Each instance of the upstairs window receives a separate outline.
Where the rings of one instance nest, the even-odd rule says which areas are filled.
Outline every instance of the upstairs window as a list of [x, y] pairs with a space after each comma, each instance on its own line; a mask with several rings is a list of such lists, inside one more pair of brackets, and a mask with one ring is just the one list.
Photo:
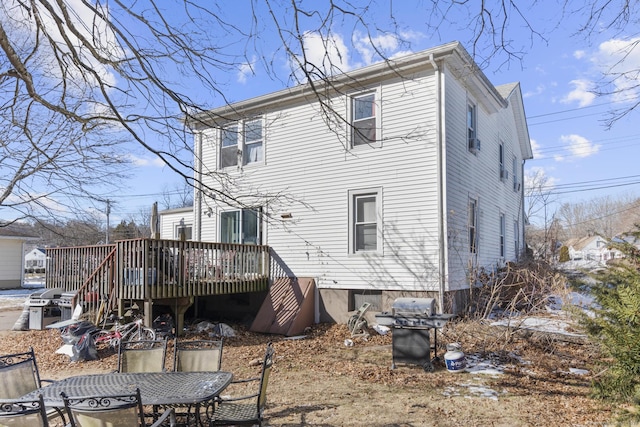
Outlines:
[[220, 142], [220, 168], [224, 168], [241, 165], [246, 165], [258, 163], [262, 163], [264, 158], [263, 124], [261, 118], [257, 118], [227, 126], [221, 129]]
[[375, 93], [370, 93], [365, 95], [353, 96], [351, 102], [351, 113], [352, 117], [351, 124], [351, 140], [352, 146], [356, 146], [375, 143], [377, 139], [376, 130], [377, 126], [376, 119], [376, 114]]
[[469, 103], [467, 106], [467, 138], [468, 148], [470, 152], [475, 153], [480, 150], [480, 141], [477, 137], [477, 116], [476, 105]]
[[244, 127], [244, 143], [243, 154], [244, 164], [259, 163], [263, 162], [263, 138], [262, 119], [255, 119], [245, 122]]
[[237, 125], [232, 125], [226, 127], [221, 130], [220, 166], [220, 168], [224, 168], [238, 165], [238, 129]]
[[500, 180], [504, 182], [508, 180], [508, 172], [505, 166], [505, 155], [504, 144], [501, 142], [499, 145], [499, 176]]
[[512, 166], [513, 186], [513, 190], [517, 192], [520, 191], [521, 184], [520, 183], [518, 177], [518, 163], [516, 157], [514, 156], [512, 160]]

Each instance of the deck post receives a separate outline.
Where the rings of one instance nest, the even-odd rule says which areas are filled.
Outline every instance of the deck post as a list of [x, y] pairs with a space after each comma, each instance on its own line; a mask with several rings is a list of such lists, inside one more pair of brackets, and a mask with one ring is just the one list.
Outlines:
[[184, 297], [182, 298], [176, 298], [175, 301], [174, 312], [176, 324], [175, 325], [176, 330], [175, 331], [176, 336], [182, 336], [184, 332], [184, 316], [189, 307], [194, 303], [194, 297]]

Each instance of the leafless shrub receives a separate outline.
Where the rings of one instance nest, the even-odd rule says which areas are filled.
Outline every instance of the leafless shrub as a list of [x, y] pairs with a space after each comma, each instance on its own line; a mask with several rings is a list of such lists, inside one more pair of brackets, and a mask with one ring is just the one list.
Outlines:
[[473, 276], [468, 309], [467, 310], [468, 317], [476, 317], [484, 319], [497, 312], [508, 313], [528, 313], [538, 311], [548, 305], [551, 295], [561, 297], [567, 293], [566, 278], [546, 263], [535, 260], [528, 260], [518, 263], [508, 263], [503, 267], [489, 273], [482, 269], [478, 270]]

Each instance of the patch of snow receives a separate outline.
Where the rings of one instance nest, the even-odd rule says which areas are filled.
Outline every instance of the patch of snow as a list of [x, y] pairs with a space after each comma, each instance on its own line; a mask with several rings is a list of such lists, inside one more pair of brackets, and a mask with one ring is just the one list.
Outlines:
[[0, 308], [22, 308], [30, 295], [35, 292], [38, 292], [42, 287], [37, 288], [28, 288], [10, 289], [6, 289], [0, 290]]
[[569, 371], [571, 374], [578, 375], [586, 375], [590, 372], [588, 370], [576, 368], [570, 368]]

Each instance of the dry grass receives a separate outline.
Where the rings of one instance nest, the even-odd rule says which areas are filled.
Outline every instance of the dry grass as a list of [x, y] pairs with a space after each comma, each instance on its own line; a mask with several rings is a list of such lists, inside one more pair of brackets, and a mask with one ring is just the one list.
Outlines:
[[[438, 343], [461, 342], [464, 352], [491, 355], [507, 366], [505, 373], [494, 377], [467, 373], [450, 373], [439, 363], [434, 373], [426, 373], [419, 366], [401, 365], [395, 370], [391, 369], [391, 336], [379, 336], [372, 330], [369, 340], [356, 339], [354, 347], [345, 347], [344, 340], [350, 336], [345, 325], [316, 325], [305, 339], [290, 340], [283, 337], [251, 333], [234, 324], [237, 336], [226, 339], [222, 369], [232, 371], [237, 378], [253, 376], [258, 372], [254, 361], [262, 357], [266, 343], [272, 341], [277, 352], [269, 389], [269, 398], [266, 413], [267, 425], [278, 426], [461, 426], [586, 426], [603, 425], [611, 416], [611, 409], [589, 397], [590, 375], [571, 375], [568, 368], [589, 369], [591, 361], [597, 357], [596, 349], [589, 345], [562, 341], [551, 335], [509, 333], [475, 320], [449, 323], [438, 337]], [[90, 372], [108, 372], [116, 368], [116, 356], [112, 350], [101, 351], [100, 360], [70, 363], [68, 357], [53, 353], [62, 344], [58, 331], [2, 332], [2, 354], [34, 346], [43, 378], [58, 378]], [[483, 388], [494, 390], [496, 396], [488, 397], [474, 392]], [[187, 335], [191, 338], [207, 337], [205, 333]], [[172, 362], [169, 358], [167, 366], [170, 370]]]

